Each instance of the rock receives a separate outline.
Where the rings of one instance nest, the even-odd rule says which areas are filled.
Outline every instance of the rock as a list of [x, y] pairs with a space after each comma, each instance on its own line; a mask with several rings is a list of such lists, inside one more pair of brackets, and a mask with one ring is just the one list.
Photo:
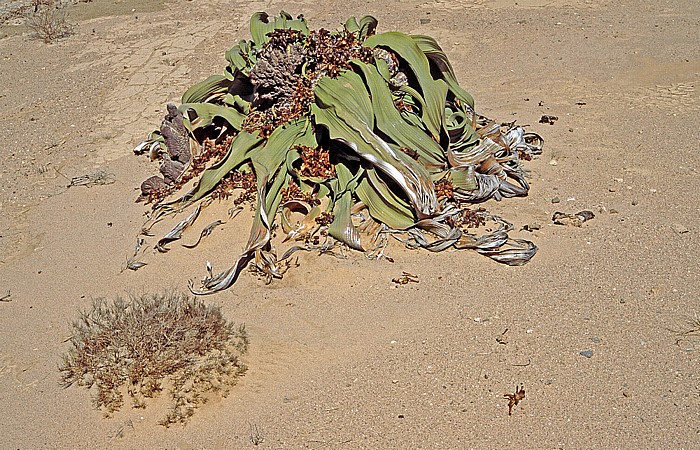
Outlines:
[[591, 358], [593, 355], [593, 351], [591, 350], [587, 350], [579, 352], [580, 355], [585, 357], [587, 358]]
[[533, 223], [531, 224], [526, 224], [520, 229], [522, 230], [530, 232], [536, 231], [541, 229], [541, 225], [538, 223]]
[[672, 226], [673, 230], [678, 234], [684, 234], [689, 233], [690, 230], [686, 227], [683, 225], [678, 223], [674, 223]]
[[560, 212], [555, 212], [552, 217], [554, 224], [568, 226], [581, 227], [582, 224], [594, 218], [595, 214], [591, 211], [587, 210], [583, 210], [575, 214], [568, 214]]

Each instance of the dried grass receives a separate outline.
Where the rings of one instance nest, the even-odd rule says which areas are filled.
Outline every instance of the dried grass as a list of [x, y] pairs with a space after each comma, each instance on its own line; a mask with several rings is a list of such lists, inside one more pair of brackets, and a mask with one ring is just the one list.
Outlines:
[[62, 4], [53, 0], [33, 0], [32, 4], [33, 8], [26, 16], [26, 25], [41, 39], [46, 43], [50, 43], [60, 38], [65, 37], [71, 34], [73, 30], [73, 26], [69, 22]]
[[67, 387], [73, 384], [97, 389], [93, 400], [96, 407], [104, 410], [107, 417], [124, 404], [124, 389], [129, 394], [135, 408], [145, 408], [145, 398], [153, 398], [168, 385], [173, 407], [160, 423], [166, 426], [185, 421], [193, 415], [197, 407], [206, 402], [211, 392], [226, 396], [229, 389], [247, 369], [238, 358], [247, 351], [248, 341], [244, 326], [236, 327], [226, 321], [218, 307], [204, 304], [201, 300], [182, 294], [169, 292], [164, 294], [151, 294], [138, 297], [131, 296], [128, 301], [120, 298], [110, 302], [103, 299], [94, 300], [91, 311], [81, 313], [81, 318], [72, 324], [71, 348], [64, 356], [60, 367], [63, 383]]

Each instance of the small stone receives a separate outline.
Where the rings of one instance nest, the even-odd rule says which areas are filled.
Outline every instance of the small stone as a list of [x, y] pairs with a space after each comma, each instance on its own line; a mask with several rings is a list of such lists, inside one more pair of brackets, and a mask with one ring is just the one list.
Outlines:
[[608, 191], [612, 193], [617, 192], [617, 189], [614, 187], [610, 187], [609, 186]]
[[631, 204], [634, 206], [638, 205], [639, 204], [638, 200], [634, 199], [636, 200], [632, 200]]
[[595, 336], [590, 338], [593, 343], [600, 343], [601, 341], [601, 339], [599, 337]]
[[610, 214], [619, 214], [619, 211], [615, 209], [611, 208], [609, 211]]
[[555, 197], [551, 199], [551, 203], [556, 204], [561, 202], [560, 198], [557, 196], [555, 196]]
[[585, 357], [587, 358], [591, 358], [593, 355], [593, 351], [591, 350], [585, 350], [587, 351], [583, 351], [579, 352], [580, 355]]
[[556, 166], [558, 165], [558, 161], [555, 159], [553, 159], [549, 161], [549, 165], [552, 166]]
[[683, 225], [678, 223], [674, 223], [672, 226], [673, 230], [678, 234], [684, 234], [689, 233], [689, 229]]
[[526, 224], [520, 229], [522, 230], [530, 232], [536, 231], [541, 229], [541, 225], [537, 223], [533, 223], [531, 224]]

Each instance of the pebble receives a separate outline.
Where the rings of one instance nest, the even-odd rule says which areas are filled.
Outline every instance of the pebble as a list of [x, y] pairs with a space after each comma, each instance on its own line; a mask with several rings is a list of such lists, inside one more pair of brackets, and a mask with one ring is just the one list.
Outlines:
[[672, 227], [675, 232], [679, 234], [684, 234], [689, 233], [689, 229], [683, 225], [678, 223], [676, 223], [672, 225]]
[[558, 196], [555, 196], [555, 197], [551, 199], [551, 203], [555, 204], [560, 203], [561, 200], [560, 199]]
[[593, 351], [591, 350], [585, 350], [587, 351], [583, 351], [579, 352], [580, 355], [585, 357], [587, 358], [591, 358], [593, 355]]
[[638, 205], [639, 201], [638, 203], [638, 200], [634, 199], [636, 200], [632, 200], [631, 204], [634, 206]]

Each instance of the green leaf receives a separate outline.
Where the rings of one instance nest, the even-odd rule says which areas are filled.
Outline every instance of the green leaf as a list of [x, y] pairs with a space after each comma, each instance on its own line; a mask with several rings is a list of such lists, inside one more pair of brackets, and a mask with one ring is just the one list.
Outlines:
[[250, 113], [250, 102], [245, 100], [239, 95], [233, 95], [229, 93], [224, 96], [221, 101], [224, 105], [235, 108], [238, 111], [246, 115]]
[[413, 214], [408, 204], [394, 193], [378, 175], [374, 169], [368, 169], [366, 172], [367, 176], [362, 179], [357, 188], [356, 193], [358, 197], [367, 207], [371, 216], [376, 220], [385, 224], [391, 228], [399, 230], [407, 229], [415, 224]]
[[359, 33], [360, 29], [360, 27], [358, 23], [356, 18], [352, 15], [351, 17], [347, 19], [344, 25], [344, 28], [347, 33]]
[[449, 177], [452, 184], [455, 188], [471, 191], [478, 189], [478, 184], [473, 165], [468, 166], [451, 168], [449, 172]]
[[282, 11], [279, 16], [270, 21], [270, 16], [264, 12], [258, 12], [252, 15], [250, 21], [250, 29], [253, 40], [259, 48], [270, 40], [267, 34], [275, 30], [288, 29], [299, 31], [307, 37], [310, 33], [305, 19], [300, 15], [297, 19], [293, 19], [288, 13]]
[[335, 166], [337, 175], [334, 185], [334, 192], [336, 196], [333, 209], [334, 219], [330, 225], [327, 233], [334, 238], [346, 244], [350, 247], [357, 250], [364, 251], [361, 245], [359, 232], [353, 224], [351, 218], [351, 209], [353, 205], [353, 193], [357, 187], [359, 175], [361, 175], [362, 170], [354, 176], [344, 163], [340, 163]]
[[460, 152], [473, 147], [478, 144], [481, 137], [474, 129], [471, 125], [469, 118], [473, 116], [461, 109], [454, 110], [449, 107], [446, 110], [446, 118], [445, 127], [448, 133], [450, 143], [448, 148], [452, 151]]
[[369, 15], [367, 15], [360, 19], [359, 24], [360, 29], [359, 31], [361, 40], [369, 36], [374, 34], [378, 23], [377, 19]]
[[[237, 130], [241, 129], [245, 116], [233, 108], [209, 103], [185, 103], [178, 108], [183, 115], [183, 120], [189, 131], [210, 125], [213, 121], [215, 117], [219, 117], [228, 122], [231, 126]], [[191, 120], [190, 111], [194, 113], [195, 118]]]
[[229, 67], [234, 69], [229, 75], [235, 75], [236, 71], [240, 71], [246, 75], [257, 59], [253, 48], [254, 46], [254, 42], [249, 42], [245, 40], [241, 40], [238, 44], [230, 49], [225, 53], [225, 57], [230, 65]]
[[420, 217], [428, 217], [435, 213], [439, 208], [432, 183], [429, 176], [423, 167], [401, 152], [396, 152], [380, 137], [376, 134], [352, 111], [346, 109], [342, 101], [336, 104], [330, 103], [330, 98], [324, 98], [323, 103], [330, 106], [322, 108], [316, 104], [310, 105], [317, 124], [323, 125], [328, 129], [330, 137], [344, 144], [370, 163], [381, 170], [396, 182], [399, 187], [404, 191], [416, 210], [416, 214]]
[[371, 48], [378, 47], [385, 47], [399, 56], [407, 63], [418, 81], [426, 106], [426, 124], [434, 139], [439, 143], [443, 124], [445, 97], [445, 89], [441, 86], [442, 80], [433, 80], [428, 59], [411, 37], [403, 33], [397, 32], [386, 32], [368, 37], [363, 44]]
[[245, 132], [240, 132], [233, 140], [229, 149], [225, 157], [217, 164], [205, 170], [202, 174], [199, 181], [195, 187], [181, 198], [175, 201], [174, 203], [194, 202], [200, 199], [212, 190], [220, 181], [225, 176], [232, 170], [236, 168], [249, 158], [250, 151], [258, 146], [262, 141], [261, 137]]
[[[285, 163], [287, 159], [287, 154], [291, 148], [297, 145], [303, 145], [313, 147], [317, 146], [313, 130], [308, 119], [304, 119], [293, 123], [290, 123], [275, 129], [264, 146], [250, 152], [250, 158], [253, 163], [258, 178], [265, 175], [272, 177], [282, 166], [284, 174], [278, 175], [275, 179], [274, 183], [278, 183], [278, 178], [283, 178], [287, 172]], [[278, 206], [281, 195], [267, 195], [268, 200], [265, 206], [266, 210], [271, 214], [276, 210], [275, 201]], [[286, 185], [286, 183], [281, 183], [279, 189]]]
[[212, 75], [205, 80], [192, 86], [183, 94], [181, 103], [198, 103], [211, 102], [221, 98], [229, 92], [229, 88], [233, 85], [233, 81], [229, 80], [224, 76], [219, 75]]
[[338, 78], [322, 77], [318, 82], [314, 90], [318, 105], [324, 108], [332, 108], [336, 105], [342, 105], [344, 110], [349, 112], [370, 130], [374, 128], [374, 115], [372, 103], [370, 97], [363, 80], [359, 75], [352, 71], [344, 71]]
[[474, 100], [472, 96], [458, 84], [455, 73], [451, 64], [446, 55], [435, 39], [429, 36], [423, 35], [412, 35], [410, 36], [420, 49], [432, 63], [434, 63], [442, 75], [442, 79], [446, 82], [449, 88], [456, 98], [463, 102], [473, 110], [474, 108]]
[[423, 166], [435, 166], [440, 167], [445, 165], [445, 157], [443, 148], [422, 130], [412, 125], [404, 120], [393, 104], [393, 100], [390, 90], [375, 67], [358, 61], [353, 61], [354, 65], [360, 69], [365, 77], [371, 98], [371, 103], [376, 119], [377, 128], [400, 146], [415, 150], [418, 154]]

